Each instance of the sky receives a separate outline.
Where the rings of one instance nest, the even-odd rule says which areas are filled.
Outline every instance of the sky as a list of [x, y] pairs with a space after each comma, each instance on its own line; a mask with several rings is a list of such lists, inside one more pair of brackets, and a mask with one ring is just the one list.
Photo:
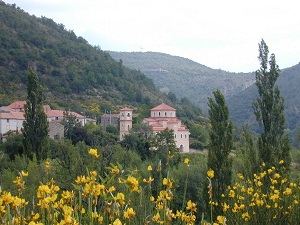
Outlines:
[[187, 58], [214, 69], [220, 69], [231, 72], [251, 72], [259, 69], [258, 52], [258, 44], [263, 38], [268, 45], [270, 53], [274, 53], [280, 69], [290, 67], [300, 62], [300, 15], [299, 11], [300, 1], [294, 0], [205, 0], [84, 0], [4, 0], [5, 3], [15, 4], [30, 14], [38, 17], [43, 16], [53, 19], [57, 24], [64, 24], [67, 30], [73, 30], [77, 36], [81, 36], [94, 46], [100, 46], [102, 50], [129, 52], [160, 52]]

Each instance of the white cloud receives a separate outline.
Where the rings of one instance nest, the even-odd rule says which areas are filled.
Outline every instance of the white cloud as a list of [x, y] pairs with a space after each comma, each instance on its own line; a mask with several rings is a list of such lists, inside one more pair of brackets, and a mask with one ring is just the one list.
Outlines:
[[270, 52], [275, 52], [280, 68], [291, 66], [299, 62], [300, 42], [300, 14], [298, 13], [299, 3], [293, 0], [280, 1], [272, 0], [254, 0], [250, 1], [230, 0], [225, 1], [221, 0], [204, 1], [198, 0], [153, 0], [149, 1], [143, 0], [91, 0], [87, 1], [79, 0], [8, 0], [4, 2], [15, 3], [29, 13], [54, 19], [58, 23], [63, 23], [67, 29], [73, 30], [77, 35], [81, 35], [93, 45], [98, 45], [104, 50], [127, 51], [138, 51], [142, 48], [146, 51], [155, 51], [173, 54], [188, 58], [210, 67], [239, 72], [247, 72], [256, 70], [259, 66], [257, 60], [258, 50], [258, 43], [263, 37], [270, 48]]

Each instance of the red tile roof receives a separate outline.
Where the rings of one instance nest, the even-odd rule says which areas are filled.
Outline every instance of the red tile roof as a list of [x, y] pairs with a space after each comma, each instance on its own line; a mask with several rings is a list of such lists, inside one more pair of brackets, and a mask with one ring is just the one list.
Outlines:
[[169, 124], [178, 124], [180, 122], [177, 120], [173, 119], [167, 122]]
[[151, 109], [151, 111], [175, 111], [177, 110], [173, 108], [163, 103]]
[[25, 120], [24, 113], [25, 112], [10, 112], [6, 113], [0, 113], [0, 118], [3, 119], [12, 119]]
[[17, 101], [15, 102], [14, 102], [7, 106], [6, 107], [10, 109], [24, 109], [24, 105], [26, 104], [26, 101]]

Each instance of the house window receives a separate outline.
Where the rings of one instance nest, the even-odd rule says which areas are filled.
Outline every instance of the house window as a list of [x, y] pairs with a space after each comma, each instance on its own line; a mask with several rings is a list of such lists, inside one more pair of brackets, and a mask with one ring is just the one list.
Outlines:
[[154, 118], [155, 116], [155, 111], [154, 113]]
[[129, 114], [128, 112], [127, 117], [130, 117], [130, 113]]
[[181, 135], [181, 139], [183, 137], [182, 133]]
[[176, 134], [174, 134], [175, 139], [176, 138]]
[[165, 112], [165, 116], [167, 116], [167, 112]]
[[185, 133], [185, 138], [187, 138], [187, 135]]
[[57, 135], [54, 135], [54, 140], [59, 140], [60, 139], [60, 135], [59, 134], [55, 134]]
[[9, 119], [7, 119], [7, 123], [9, 123]]
[[159, 117], [161, 115], [160, 111], [159, 113]]
[[130, 129], [130, 125], [128, 125], [128, 131]]
[[55, 120], [58, 120], [58, 117], [55, 117]]

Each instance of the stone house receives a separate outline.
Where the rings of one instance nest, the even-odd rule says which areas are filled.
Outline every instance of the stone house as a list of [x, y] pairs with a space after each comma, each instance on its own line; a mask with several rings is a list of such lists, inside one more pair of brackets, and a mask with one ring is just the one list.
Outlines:
[[[9, 105], [4, 107], [0, 107], [0, 136], [2, 136], [9, 131], [15, 132], [19, 132], [23, 126], [23, 122], [25, 121], [24, 112], [25, 114], [24, 106], [26, 103], [26, 101], [16, 101]], [[44, 105], [43, 108], [47, 116], [47, 119], [49, 123], [49, 137], [54, 139], [58, 139], [64, 137], [64, 126], [60, 123], [64, 117], [64, 112], [66, 111], [60, 110], [52, 110], [49, 105]], [[67, 112], [76, 117], [77, 120], [84, 126], [88, 118], [82, 115], [75, 112]]]

